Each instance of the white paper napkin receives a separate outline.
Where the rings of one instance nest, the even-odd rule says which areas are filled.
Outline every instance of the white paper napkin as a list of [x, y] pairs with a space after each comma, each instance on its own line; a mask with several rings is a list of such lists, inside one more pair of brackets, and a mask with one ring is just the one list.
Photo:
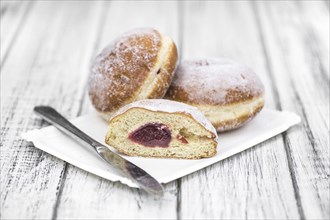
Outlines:
[[[217, 149], [217, 153], [214, 157], [210, 158], [195, 160], [149, 158], [122, 156], [146, 171], [162, 183], [167, 183], [217, 162], [256, 145], [286, 130], [301, 121], [299, 116], [290, 112], [282, 112], [268, 109], [264, 109], [257, 117], [239, 129], [225, 133], [219, 134], [219, 143]], [[138, 187], [135, 183], [123, 176], [100, 158], [92, 148], [80, 144], [70, 138], [52, 126], [39, 129], [33, 130], [23, 134], [23, 138], [34, 143], [34, 146], [67, 162], [87, 171], [112, 181], [119, 181], [131, 187]], [[107, 123], [100, 118], [96, 113], [83, 116], [74, 119], [70, 121], [83, 131], [101, 143], [104, 143], [104, 138], [107, 131]]]

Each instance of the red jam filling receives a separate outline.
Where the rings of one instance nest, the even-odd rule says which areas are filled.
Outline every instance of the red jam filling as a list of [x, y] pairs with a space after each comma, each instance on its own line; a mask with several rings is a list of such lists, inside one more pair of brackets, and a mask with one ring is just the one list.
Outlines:
[[188, 144], [188, 142], [183, 136], [179, 135], [176, 136], [176, 137], [180, 142], [184, 144]]
[[139, 127], [128, 135], [128, 138], [132, 141], [139, 144], [149, 147], [162, 147], [164, 148], [169, 147], [169, 144], [171, 140], [171, 132], [169, 128], [165, 125], [160, 123], [153, 122], [155, 123], [148, 123]]

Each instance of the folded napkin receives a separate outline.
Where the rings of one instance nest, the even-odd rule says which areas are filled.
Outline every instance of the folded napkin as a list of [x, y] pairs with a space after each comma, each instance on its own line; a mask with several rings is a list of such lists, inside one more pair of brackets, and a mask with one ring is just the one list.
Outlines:
[[[196, 160], [174, 159], [152, 158], [133, 157], [122, 155], [123, 157], [145, 170], [161, 183], [167, 183], [215, 163], [254, 146], [286, 130], [290, 127], [300, 122], [300, 117], [294, 113], [282, 111], [283, 112], [267, 109], [263, 109], [259, 115], [254, 119], [241, 128], [231, 131], [219, 134], [219, 143], [217, 149], [217, 153], [214, 157]], [[34, 143], [34, 146], [42, 150], [82, 169], [99, 176], [112, 181], [119, 181], [131, 187], [138, 187], [135, 183], [123, 176], [99, 157], [92, 147], [82, 145], [67, 136], [52, 126], [29, 131], [23, 134], [23, 138]], [[96, 112], [70, 120], [70, 121], [83, 131], [99, 142], [104, 144], [105, 135], [107, 131], [107, 123], [100, 118]], [[111, 148], [114, 151], [118, 153], [115, 149]]]

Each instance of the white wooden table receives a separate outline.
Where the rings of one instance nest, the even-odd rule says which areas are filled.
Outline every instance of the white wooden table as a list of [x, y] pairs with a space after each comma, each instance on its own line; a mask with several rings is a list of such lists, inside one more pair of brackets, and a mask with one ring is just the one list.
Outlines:
[[[329, 188], [329, 1], [231, 2], [208, 2], [142, 1], [138, 2], [106, 1], [89, 2], [85, 1], [17, 1], [1, 1], [1, 215], [1, 219], [103, 219], [107, 218], [144, 219], [305, 219], [330, 219]], [[121, 184], [108, 181], [84, 171], [37, 149], [30, 143], [23, 141], [20, 136], [23, 132], [46, 125], [31, 111], [35, 105], [51, 105], [70, 118], [85, 114], [92, 110], [86, 91], [86, 84], [91, 59], [116, 36], [132, 28], [143, 26], [154, 27], [170, 35], [177, 44], [181, 58], [227, 56], [251, 66], [260, 76], [266, 87], [267, 107], [295, 112], [303, 118], [301, 124], [251, 149], [180, 179], [165, 185], [166, 195], [161, 199], [157, 199]]]

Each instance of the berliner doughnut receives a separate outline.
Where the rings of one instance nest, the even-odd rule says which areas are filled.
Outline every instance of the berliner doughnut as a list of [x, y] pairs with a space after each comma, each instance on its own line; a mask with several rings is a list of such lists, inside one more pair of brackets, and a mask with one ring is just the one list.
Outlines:
[[165, 97], [165, 98], [176, 101], [183, 102], [196, 107], [208, 118], [215, 127], [217, 131], [224, 131], [234, 129], [239, 127], [253, 118], [264, 106], [264, 86], [258, 77], [251, 69], [232, 60], [223, 58], [215, 58], [211, 59], [187, 60], [179, 65], [171, 85]]
[[91, 67], [88, 90], [90, 99], [93, 105], [103, 118], [108, 120], [114, 112], [124, 105], [137, 100], [143, 99], [162, 98], [165, 94], [172, 80], [178, 57], [175, 43], [167, 36], [154, 29], [148, 28], [134, 30], [124, 34], [115, 40], [96, 57]]
[[120, 152], [132, 156], [155, 157], [175, 158], [196, 159], [206, 157], [210, 157], [216, 154], [217, 140], [217, 133], [213, 126], [197, 108], [181, 103], [163, 99], [151, 99], [147, 100], [140, 100], [127, 105], [118, 110], [109, 121], [109, 130], [106, 136], [105, 142], [116, 149]]

